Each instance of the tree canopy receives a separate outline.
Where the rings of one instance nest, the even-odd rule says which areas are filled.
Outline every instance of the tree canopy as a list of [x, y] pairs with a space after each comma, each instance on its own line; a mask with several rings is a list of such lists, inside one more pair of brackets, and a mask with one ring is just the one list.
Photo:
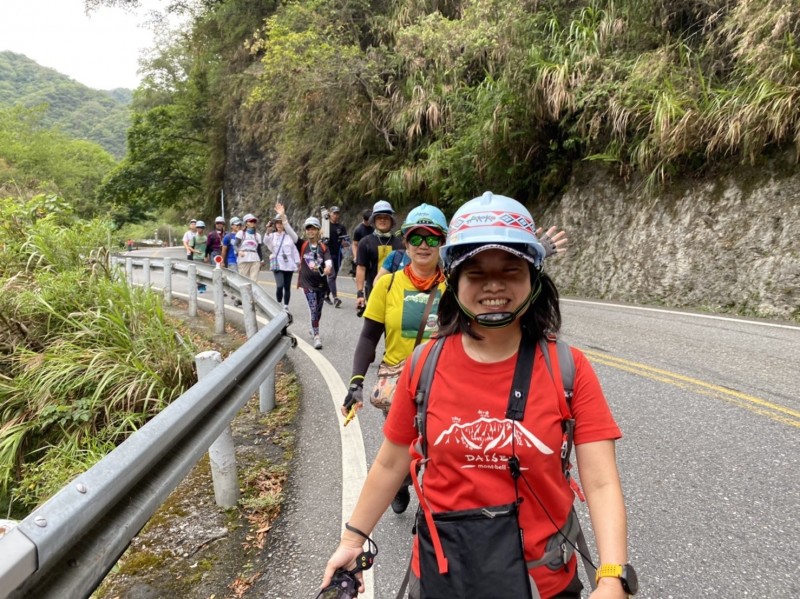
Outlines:
[[44, 108], [28, 109], [19, 107], [0, 110], [0, 196], [4, 190], [20, 198], [42, 193], [61, 197], [71, 205], [75, 214], [83, 218], [92, 218], [107, 212], [108, 206], [103, 204], [96, 194], [97, 188], [114, 166], [115, 160], [100, 146], [91, 142], [72, 139], [59, 130], [46, 127], [43, 122]]
[[[159, 49], [159, 58], [150, 64], [152, 76], [139, 111], [172, 108], [204, 148], [191, 142], [183, 147], [203, 190], [182, 196], [186, 202], [212, 197], [222, 185], [231, 151], [249, 152], [266, 163], [268, 185], [280, 188], [302, 206], [333, 193], [341, 203], [363, 203], [363, 197], [388, 197], [400, 206], [425, 200], [446, 207], [489, 188], [527, 200], [558, 194], [577, 160], [595, 160], [613, 164], [623, 178], [641, 173], [654, 188], [678, 173], [720, 163], [752, 162], [770, 147], [800, 144], [800, 57], [800, 2], [775, 0], [550, 0], [454, 0], [438, 1], [296, 0], [279, 4], [254, 0], [208, 0], [191, 3], [164, 0], [165, 10], [191, 10], [193, 17], [185, 33]], [[151, 152], [165, 151], [165, 164], [182, 164], [169, 144], [142, 143]], [[157, 157], [139, 155], [128, 166], [153, 164]], [[96, 0], [88, 4], [130, 4], [122, 0]]]

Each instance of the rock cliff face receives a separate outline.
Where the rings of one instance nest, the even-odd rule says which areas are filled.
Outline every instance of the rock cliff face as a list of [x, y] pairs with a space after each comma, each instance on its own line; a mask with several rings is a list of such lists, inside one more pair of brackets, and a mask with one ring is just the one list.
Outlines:
[[[673, 183], [648, 196], [641, 181], [624, 183], [616, 173], [601, 164], [581, 163], [575, 170], [565, 194], [547, 205], [530, 207], [537, 224], [555, 224], [567, 230], [571, 241], [569, 252], [552, 263], [548, 270], [563, 293], [593, 298], [800, 320], [800, 168], [793, 152], [764, 159], [764, 166], [742, 167], [696, 179], [675, 179]], [[278, 190], [269, 172], [269, 160], [254, 147], [243, 148], [229, 147], [225, 186], [230, 214], [257, 213], [262, 219], [270, 216]], [[284, 198], [289, 216], [296, 225], [315, 210], [305, 206], [294, 206], [293, 198]], [[357, 215], [368, 204], [343, 207], [348, 228], [357, 224]]]
[[670, 306], [729, 311], [741, 314], [800, 319], [800, 171], [793, 155], [782, 155], [770, 161], [767, 166], [749, 167], [696, 180], [680, 180], [657, 192], [657, 198], [646, 194], [641, 183], [625, 184], [603, 167], [586, 163], [577, 169], [564, 195], [543, 210], [533, 210], [537, 224], [556, 224], [569, 232], [571, 250], [548, 269], [563, 292], [586, 297]]

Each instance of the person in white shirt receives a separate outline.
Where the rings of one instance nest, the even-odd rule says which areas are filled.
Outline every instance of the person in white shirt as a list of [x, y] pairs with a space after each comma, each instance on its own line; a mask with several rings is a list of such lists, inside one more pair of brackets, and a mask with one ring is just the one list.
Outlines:
[[262, 259], [261, 254], [261, 246], [263, 242], [263, 238], [256, 230], [258, 219], [252, 214], [246, 214], [243, 219], [244, 223], [244, 227], [237, 233], [236, 238], [237, 262], [240, 274], [254, 281], [257, 281]]
[[187, 260], [193, 260], [194, 253], [191, 244], [192, 240], [196, 235], [196, 219], [191, 219], [189, 222], [189, 230], [184, 234], [183, 239], [183, 245], [187, 253]]
[[277, 216], [268, 223], [264, 242], [271, 253], [270, 264], [276, 283], [276, 300], [283, 305], [288, 313], [291, 290], [291, 284], [294, 272], [298, 269], [300, 258], [297, 246], [298, 236], [289, 223], [285, 213], [285, 208], [282, 203], [278, 202], [275, 207]]

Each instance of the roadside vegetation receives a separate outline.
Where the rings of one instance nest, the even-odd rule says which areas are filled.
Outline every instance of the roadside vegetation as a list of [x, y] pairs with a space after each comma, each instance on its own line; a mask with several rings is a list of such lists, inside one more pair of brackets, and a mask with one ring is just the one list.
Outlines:
[[111, 450], [192, 384], [194, 348], [174, 334], [179, 325], [165, 317], [159, 296], [129, 286], [109, 268], [108, 255], [111, 230], [108, 222], [75, 220], [70, 206], [54, 197], [40, 195], [28, 200], [10, 197], [0, 198], [0, 427], [0, 514], [21, 517]]

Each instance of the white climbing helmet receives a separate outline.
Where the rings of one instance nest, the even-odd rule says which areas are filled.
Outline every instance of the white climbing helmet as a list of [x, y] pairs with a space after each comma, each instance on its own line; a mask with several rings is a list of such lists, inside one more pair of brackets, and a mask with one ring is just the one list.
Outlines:
[[486, 249], [497, 248], [514, 254], [532, 263], [537, 268], [541, 268], [546, 252], [536, 236], [534, 220], [529, 212], [519, 201], [487, 191], [481, 196], [468, 201], [458, 209], [451, 220], [445, 244], [440, 250], [445, 272], [449, 273], [465, 260]]

